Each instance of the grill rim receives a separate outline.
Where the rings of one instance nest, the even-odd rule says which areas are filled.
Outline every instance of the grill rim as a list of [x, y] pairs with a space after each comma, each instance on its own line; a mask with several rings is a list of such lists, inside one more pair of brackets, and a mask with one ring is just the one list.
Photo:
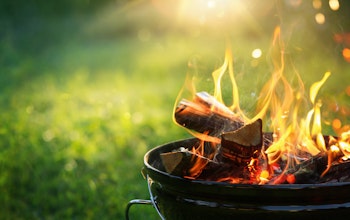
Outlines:
[[221, 187], [238, 188], [242, 188], [269, 189], [273, 188], [274, 189], [293, 189], [322, 188], [344, 186], [350, 186], [350, 182], [333, 182], [329, 183], [295, 184], [261, 184], [263, 185], [255, 184], [233, 184], [229, 183], [212, 181], [200, 180], [192, 180], [170, 174], [155, 167], [149, 162], [151, 158], [157, 156], [156, 154], [170, 152], [165, 149], [171, 148], [171, 146], [175, 146], [179, 147], [184, 143], [188, 144], [193, 143], [200, 140], [196, 138], [185, 138], [187, 139], [182, 139], [166, 143], [153, 148], [146, 152], [144, 156], [144, 169], [148, 171], [142, 171], [143, 173], [146, 172], [150, 174], [156, 174], [178, 181], [191, 184], [197, 184], [210, 186], [214, 186], [216, 185]]

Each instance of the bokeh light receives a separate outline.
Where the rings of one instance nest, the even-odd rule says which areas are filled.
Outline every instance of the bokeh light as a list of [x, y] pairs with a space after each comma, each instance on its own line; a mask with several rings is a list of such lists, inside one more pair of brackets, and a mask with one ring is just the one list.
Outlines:
[[350, 62], [350, 49], [348, 48], [344, 48], [342, 52], [342, 54], [344, 58], [347, 62]]
[[340, 6], [340, 4], [338, 0], [329, 0], [329, 6], [331, 9], [331, 10], [335, 11], [339, 10]]
[[315, 21], [319, 24], [324, 24], [326, 20], [326, 18], [324, 14], [322, 13], [317, 13], [315, 16]]
[[322, 1], [320, 0], [313, 0], [313, 7], [316, 9], [321, 9], [322, 5]]
[[262, 55], [262, 50], [258, 48], [257, 48], [253, 50], [251, 55], [252, 55], [253, 58], [257, 58], [256, 59], [261, 57]]
[[334, 130], [337, 130], [341, 128], [342, 124], [340, 120], [340, 119], [337, 118], [332, 121], [332, 126]]
[[286, 3], [290, 6], [297, 8], [298, 7], [302, 4], [302, 0], [288, 0]]
[[350, 96], [350, 85], [346, 87], [346, 91], [345, 89], [347, 95]]

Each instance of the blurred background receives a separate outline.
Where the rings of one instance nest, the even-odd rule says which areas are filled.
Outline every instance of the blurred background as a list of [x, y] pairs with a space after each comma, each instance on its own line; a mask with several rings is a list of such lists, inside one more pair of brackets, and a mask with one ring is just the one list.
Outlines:
[[[350, 104], [350, 2], [345, 0], [273, 0], [269, 1], [251, 0], [193, 0], [68, 0], [56, 1], [34, 0], [6, 0], [0, 2], [0, 195], [0, 219], [123, 219], [126, 205], [130, 199], [140, 198], [149, 199], [147, 184], [140, 173], [143, 163], [143, 155], [150, 149], [160, 144], [191, 136], [172, 122], [172, 113], [175, 101], [188, 72], [196, 72], [200, 88], [212, 92], [211, 72], [222, 64], [227, 44], [232, 49], [236, 79], [240, 89], [242, 109], [248, 112], [253, 110], [261, 87], [271, 75], [273, 57], [269, 54], [274, 28], [280, 24], [286, 48], [285, 52], [288, 63], [287, 73], [299, 72], [307, 89], [314, 82], [320, 80], [326, 71], [331, 71], [332, 75], [318, 94], [323, 100], [324, 131], [329, 134], [349, 124]], [[158, 219], [153, 207], [135, 207], [130, 210], [130, 219]]]

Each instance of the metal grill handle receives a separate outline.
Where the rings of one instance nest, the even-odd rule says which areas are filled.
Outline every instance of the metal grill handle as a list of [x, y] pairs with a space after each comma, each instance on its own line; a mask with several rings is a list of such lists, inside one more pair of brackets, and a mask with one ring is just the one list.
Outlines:
[[129, 220], [129, 210], [131, 206], [135, 204], [148, 205], [152, 205], [152, 201], [151, 200], [135, 199], [130, 201], [129, 201], [128, 205], [127, 205], [125, 214], [126, 220]]
[[156, 210], [158, 214], [161, 219], [161, 220], [165, 220], [165, 219], [161, 213], [157, 204], [156, 203], [155, 197], [153, 195], [151, 191], [151, 187], [152, 181], [147, 174], [146, 177], [148, 186], [148, 190], [150, 195], [150, 200], [136, 199], [129, 201], [128, 205], [127, 205], [125, 214], [126, 218], [126, 220], [129, 220], [129, 210], [131, 206], [135, 204], [148, 205], [152, 205]]

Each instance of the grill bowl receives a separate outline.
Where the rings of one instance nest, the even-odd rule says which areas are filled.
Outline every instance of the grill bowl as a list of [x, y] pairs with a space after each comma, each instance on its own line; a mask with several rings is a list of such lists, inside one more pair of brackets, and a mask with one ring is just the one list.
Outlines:
[[318, 219], [343, 218], [350, 215], [350, 182], [336, 183], [314, 184], [291, 184], [269, 185], [235, 184], [197, 180], [191, 180], [169, 174], [165, 170], [161, 162], [160, 154], [184, 147], [191, 149], [199, 139], [191, 138], [165, 144], [152, 149], [145, 154], [143, 173], [148, 179], [150, 194], [162, 216], [167, 219], [235, 219], [249, 218], [270, 219], [274, 218], [295, 219], [309, 219], [314, 217]]

